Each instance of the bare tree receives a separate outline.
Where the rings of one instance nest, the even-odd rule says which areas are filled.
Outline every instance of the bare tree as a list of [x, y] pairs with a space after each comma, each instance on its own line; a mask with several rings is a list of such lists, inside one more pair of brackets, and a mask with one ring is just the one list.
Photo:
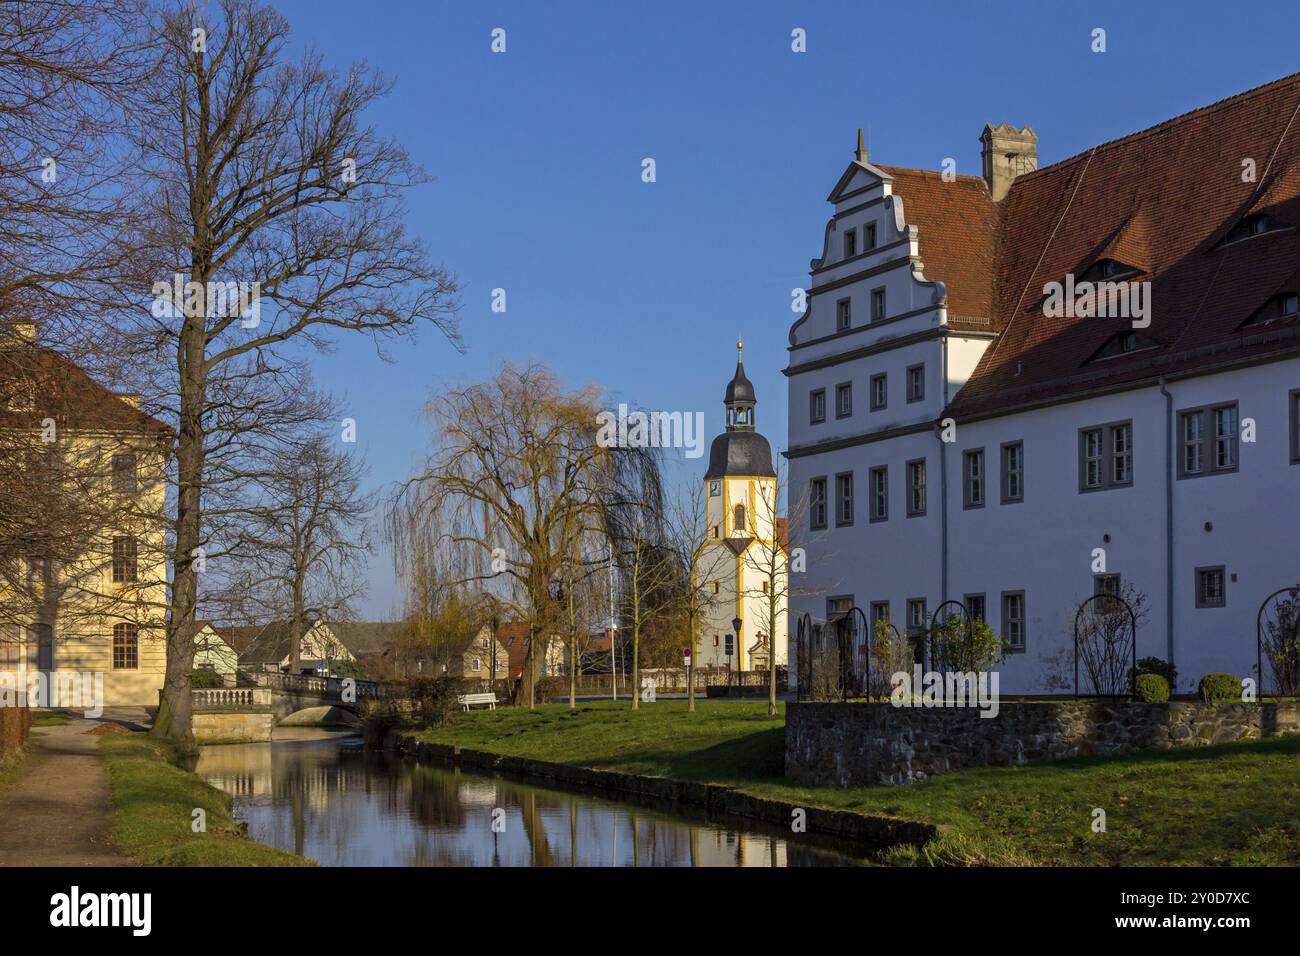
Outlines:
[[[147, 21], [144, 0], [48, 0], [40, 3], [0, 2], [0, 218], [0, 314], [39, 324], [43, 341], [64, 351], [95, 352], [111, 325], [104, 321], [103, 299], [96, 285], [133, 259], [134, 196], [138, 195], [137, 165], [124, 136], [150, 77], [153, 59], [143, 26]], [[84, 367], [90, 355], [76, 356]]]
[[619, 575], [622, 615], [631, 634], [632, 710], [640, 709], [640, 669], [643, 635], [650, 623], [657, 620], [665, 604], [664, 594], [669, 589], [674, 568], [665, 545], [662, 493], [656, 477], [645, 490], [649, 500], [643, 503], [631, 498], [608, 510], [608, 519], [614, 531], [612, 538], [622, 544], [614, 553]]
[[[165, 581], [160, 556], [161, 477], [169, 452], [166, 429], [111, 393], [129, 378], [114, 349], [99, 284], [131, 260], [136, 168], [121, 135], [149, 75], [149, 56], [141, 29], [143, 4], [133, 0], [52, 1], [43, 3], [0, 2], [0, 391], [5, 411], [0, 426], [0, 578], [8, 597], [0, 613], [11, 630], [26, 621], [72, 624], [79, 615], [143, 627], [163, 621], [154, 590]], [[157, 572], [146, 589], [140, 582], [110, 581], [113, 540], [139, 540], [136, 564]], [[112, 490], [112, 462], [133, 458], [137, 493]]]
[[360, 488], [365, 462], [337, 446], [336, 439], [317, 432], [290, 446], [276, 449], [279, 453], [257, 475], [259, 494], [237, 548], [241, 572], [236, 589], [249, 603], [274, 617], [286, 617], [290, 623], [290, 672], [299, 673], [302, 636], [310, 621], [347, 618], [355, 600], [364, 593], [363, 562], [371, 547], [366, 525], [372, 504]]
[[141, 355], [171, 353], [175, 360], [155, 401], [177, 421], [175, 514], [171, 545], [173, 567], [164, 708], [155, 729], [192, 749], [189, 682], [193, 646], [186, 641], [200, 595], [196, 560], [207, 539], [206, 491], [212, 477], [210, 436], [221, 427], [232, 451], [262, 427], [261, 410], [292, 377], [295, 352], [328, 349], [337, 330], [366, 334], [375, 342], [431, 325], [455, 340], [455, 283], [405, 230], [402, 191], [427, 179], [397, 143], [380, 137], [361, 117], [390, 90], [387, 80], [361, 63], [341, 75], [327, 67], [313, 48], [291, 62], [287, 51], [289, 26], [277, 12], [250, 0], [224, 0], [214, 17], [194, 3], [168, 7], [156, 21], [156, 41], [163, 51], [153, 98], [136, 147], [155, 186], [148, 196], [147, 234], [155, 240], [126, 281], [138, 304], [135, 343]]
[[[596, 439], [599, 392], [592, 387], [566, 393], [549, 369], [533, 364], [523, 368], [507, 365], [490, 381], [441, 393], [428, 406], [440, 440], [419, 473], [399, 491], [390, 510], [389, 524], [399, 574], [408, 575], [416, 554], [436, 555], [460, 585], [488, 588], [506, 610], [529, 625], [530, 637], [519, 699], [534, 707], [538, 667], [548, 638], [560, 628], [565, 563], [573, 557], [572, 541], [581, 536], [618, 534], [624, 526], [609, 519], [613, 509], [626, 506], [648, 465], [643, 450], [604, 445]], [[623, 544], [615, 538], [616, 553]]]
[[680, 495], [669, 510], [667, 528], [667, 543], [678, 568], [676, 589], [671, 611], [682, 619], [684, 634], [690, 654], [690, 663], [687, 668], [688, 711], [695, 712], [694, 666], [698, 656], [701, 623], [723, 598], [714, 591], [713, 584], [727, 569], [720, 550], [707, 546], [708, 527], [705, 486], [699, 482], [690, 484], [690, 490]]
[[[769, 717], [777, 715], [777, 648], [781, 637], [786, 641], [788, 662], [789, 605], [791, 596], [810, 592], [792, 584], [792, 572], [802, 580], [806, 567], [806, 548], [800, 539], [803, 529], [809, 527], [807, 496], [794, 494], [789, 486], [787, 465], [779, 463], [773, 480], [760, 484], [753, 507], [747, 515], [748, 534], [751, 539], [743, 558], [747, 582], [754, 582], [746, 588], [747, 597], [756, 598], [759, 611], [756, 637], [767, 658], [769, 691]], [[787, 513], [781, 516], [779, 502], [786, 501]]]

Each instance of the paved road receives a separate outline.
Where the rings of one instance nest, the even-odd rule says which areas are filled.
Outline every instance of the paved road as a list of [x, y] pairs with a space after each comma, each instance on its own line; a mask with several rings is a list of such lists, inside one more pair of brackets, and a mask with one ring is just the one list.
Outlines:
[[[119, 853], [111, 841], [112, 809], [107, 771], [98, 751], [99, 737], [86, 732], [111, 718], [107, 713], [100, 721], [74, 717], [66, 725], [35, 728], [21, 778], [14, 786], [0, 792], [0, 866], [111, 866], [132, 865], [132, 861]], [[134, 715], [123, 714], [117, 723], [135, 722]]]

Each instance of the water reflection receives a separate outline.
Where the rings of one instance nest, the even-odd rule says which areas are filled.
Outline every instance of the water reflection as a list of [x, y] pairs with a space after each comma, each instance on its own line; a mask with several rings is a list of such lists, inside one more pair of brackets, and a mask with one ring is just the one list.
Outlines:
[[204, 747], [196, 769], [208, 781], [234, 795], [237, 818], [247, 821], [252, 838], [333, 866], [789, 866], [855, 864], [855, 857], [758, 829], [740, 831], [698, 817], [542, 788], [499, 777], [440, 766], [426, 766], [362, 748], [358, 737], [299, 730], [272, 743]]

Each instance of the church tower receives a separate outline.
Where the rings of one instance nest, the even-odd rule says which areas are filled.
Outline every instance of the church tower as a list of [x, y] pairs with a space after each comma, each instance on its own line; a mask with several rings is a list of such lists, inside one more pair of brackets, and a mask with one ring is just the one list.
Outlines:
[[[785, 520], [778, 515], [777, 480], [769, 443], [756, 429], [754, 387], [743, 371], [743, 344], [738, 341], [737, 370], [725, 390], [726, 430], [713, 440], [705, 476], [706, 530], [698, 573], [707, 603], [701, 620], [696, 666], [750, 670], [767, 668], [771, 644], [775, 645], [776, 664], [783, 665], [787, 659], [787, 594]], [[737, 641], [733, 621], [741, 620], [741, 633]]]

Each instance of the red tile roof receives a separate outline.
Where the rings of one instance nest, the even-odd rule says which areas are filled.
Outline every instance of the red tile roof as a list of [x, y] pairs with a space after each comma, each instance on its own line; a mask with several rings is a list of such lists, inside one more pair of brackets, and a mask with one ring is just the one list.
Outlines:
[[0, 329], [0, 427], [40, 427], [44, 418], [53, 418], [58, 428], [143, 432], [152, 432], [164, 437], [174, 434], [169, 426], [142, 412], [131, 403], [100, 384], [68, 358], [53, 350], [23, 339], [22, 334]]
[[[950, 311], [964, 319], [989, 314], [999, 335], [947, 412], [961, 419], [994, 414], [1089, 392], [1137, 385], [1154, 379], [1300, 351], [1300, 321], [1293, 317], [1242, 329], [1242, 323], [1277, 294], [1300, 286], [1300, 76], [1294, 74], [1018, 177], [1001, 203], [994, 205], [971, 176], [945, 184], [938, 173], [888, 168], [908, 222], [917, 224], [926, 278], [947, 284]], [[1116, 333], [1133, 328], [1128, 318], [1048, 318], [1043, 315], [1044, 284], [1075, 275], [1105, 257], [1139, 269], [1136, 279], [1150, 282], [1151, 326], [1139, 332], [1159, 348], [1091, 363], [1089, 359]], [[1253, 213], [1265, 213], [1288, 228], [1226, 244], [1221, 241], [1236, 222]], [[1243, 160], [1255, 161], [1255, 182], [1243, 181]]]
[[893, 178], [892, 193], [902, 198], [905, 222], [918, 227], [919, 251], [926, 279], [943, 281], [948, 291], [949, 324], [960, 330], [993, 331], [993, 277], [998, 223], [998, 207], [991, 199], [984, 179], [976, 176], [957, 176], [953, 182], [945, 182], [939, 172], [887, 166], [877, 166]]
[[512, 622], [499, 623], [497, 634], [499, 642], [506, 647], [508, 657], [509, 677], [514, 680], [522, 675], [529, 642], [529, 625], [525, 622]]

